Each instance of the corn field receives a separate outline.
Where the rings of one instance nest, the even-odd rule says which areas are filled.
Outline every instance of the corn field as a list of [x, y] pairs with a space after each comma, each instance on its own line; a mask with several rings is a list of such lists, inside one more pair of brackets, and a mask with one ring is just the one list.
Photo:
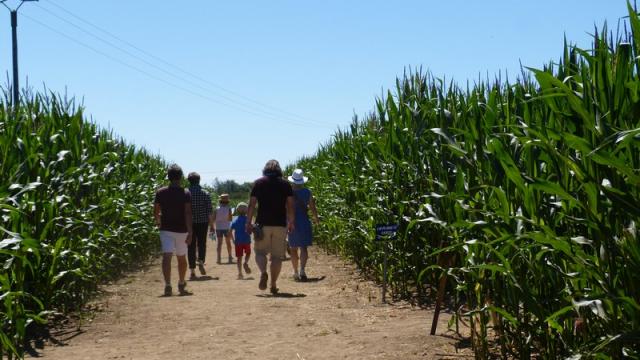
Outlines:
[[[640, 220], [640, 19], [629, 5], [629, 29], [614, 37], [606, 28], [595, 33], [592, 49], [584, 50], [566, 43], [560, 60], [539, 70], [525, 68], [515, 82], [499, 78], [462, 87], [444, 82], [420, 70], [409, 71], [386, 96], [377, 100], [375, 110], [363, 119], [355, 118], [349, 129], [341, 130], [313, 156], [302, 158], [294, 165], [307, 171], [324, 221], [316, 232], [321, 244], [351, 258], [372, 276], [382, 279], [383, 246], [388, 246], [391, 285], [395, 296], [433, 301], [440, 276], [449, 278], [448, 295], [458, 320], [471, 327], [472, 345], [477, 358], [493, 357], [526, 359], [591, 358], [603, 359], [640, 358], [640, 240], [637, 226]], [[376, 223], [399, 223], [398, 238], [388, 243], [374, 242]]]
[[13, 110], [6, 96], [0, 105], [0, 208], [2, 219], [0, 231], [0, 357], [23, 358], [25, 337], [34, 323], [44, 323], [52, 313], [78, 309], [94, 292], [98, 283], [114, 277], [134, 264], [157, 252], [157, 243], [150, 206], [154, 192], [164, 178], [164, 163], [162, 159], [127, 144], [106, 130], [100, 130], [95, 124], [85, 121], [82, 109], [74, 101], [51, 94], [25, 94], [17, 112]]

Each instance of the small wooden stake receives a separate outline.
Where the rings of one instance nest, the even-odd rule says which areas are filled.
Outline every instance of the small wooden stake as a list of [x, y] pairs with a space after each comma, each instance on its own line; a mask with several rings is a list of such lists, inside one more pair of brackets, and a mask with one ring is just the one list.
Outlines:
[[[440, 312], [445, 293], [446, 287], [447, 277], [446, 273], [443, 273], [440, 279], [437, 296], [436, 305], [434, 311], [434, 315], [430, 334], [435, 335]], [[451, 264], [452, 256], [449, 254], [440, 254], [438, 262], [443, 268], [448, 268]]]
[[382, 304], [386, 304], [387, 281], [388, 274], [387, 276], [388, 268], [388, 263], [387, 256], [388, 258], [387, 249], [387, 245], [388, 244], [384, 243], [384, 249], [383, 270], [383, 276], [382, 297]]
[[446, 274], [443, 274], [440, 279], [437, 296], [436, 306], [435, 307], [433, 320], [430, 334], [435, 336], [439, 315], [441, 309], [441, 305], [443, 300], [446, 284], [447, 279]]

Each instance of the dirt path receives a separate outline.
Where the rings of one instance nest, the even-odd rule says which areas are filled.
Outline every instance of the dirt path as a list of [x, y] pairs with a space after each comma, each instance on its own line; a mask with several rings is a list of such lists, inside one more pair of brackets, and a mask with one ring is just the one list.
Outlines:
[[[236, 265], [206, 264], [208, 273], [220, 279], [207, 278], [189, 282], [188, 288], [194, 292], [193, 296], [162, 297], [163, 284], [158, 260], [145, 271], [132, 274], [118, 283], [104, 287], [105, 295], [93, 306], [101, 309], [91, 321], [85, 320], [79, 333], [75, 327], [54, 332], [52, 339], [65, 345], [46, 344], [38, 353], [45, 359], [315, 359], [452, 359], [472, 357], [469, 349], [456, 349], [457, 337], [446, 330], [449, 315], [441, 314], [437, 337], [428, 335], [433, 312], [402, 303], [380, 306], [380, 290], [370, 282], [360, 279], [353, 266], [334, 256], [325, 254], [317, 248], [312, 248], [307, 273], [313, 281], [306, 283], [293, 282], [290, 262], [284, 262], [282, 275], [278, 284], [283, 296], [273, 297], [257, 288], [257, 268], [251, 258], [253, 274], [247, 280], [236, 280]], [[215, 258], [210, 251], [208, 259]]]

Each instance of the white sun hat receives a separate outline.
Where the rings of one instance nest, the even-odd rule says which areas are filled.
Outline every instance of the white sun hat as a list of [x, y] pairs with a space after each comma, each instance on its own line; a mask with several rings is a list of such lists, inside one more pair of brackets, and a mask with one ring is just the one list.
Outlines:
[[301, 169], [295, 169], [292, 174], [292, 175], [288, 177], [289, 182], [296, 184], [303, 184], [307, 182], [308, 178], [309, 177], [303, 176], [303, 170]]

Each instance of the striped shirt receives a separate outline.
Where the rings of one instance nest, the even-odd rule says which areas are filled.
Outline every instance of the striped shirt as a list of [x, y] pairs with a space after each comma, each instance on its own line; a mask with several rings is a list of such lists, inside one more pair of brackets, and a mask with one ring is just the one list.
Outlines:
[[210, 195], [206, 191], [202, 190], [201, 185], [193, 185], [188, 188], [191, 194], [192, 214], [192, 222], [197, 224], [209, 222], [209, 215], [212, 214], [212, 204]]

